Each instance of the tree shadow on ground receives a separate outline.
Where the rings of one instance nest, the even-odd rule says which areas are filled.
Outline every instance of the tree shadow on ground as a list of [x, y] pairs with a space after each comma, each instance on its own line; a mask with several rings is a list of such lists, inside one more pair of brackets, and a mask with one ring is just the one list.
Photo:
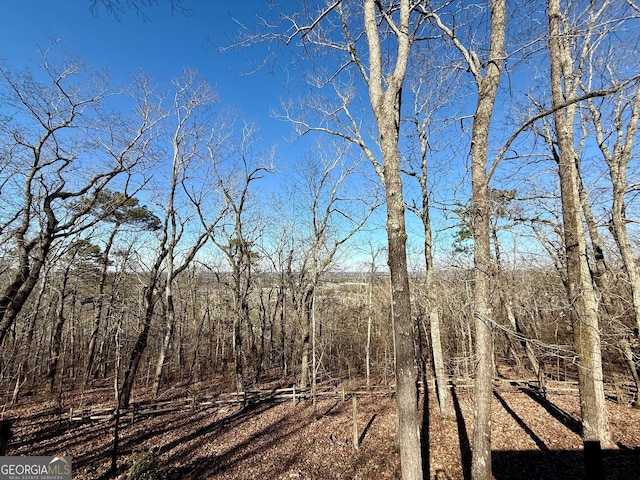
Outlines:
[[[232, 428], [275, 407], [279, 404], [266, 400], [248, 405], [234, 413], [213, 422], [191, 431], [188, 435], [177, 438], [172, 441], [162, 445], [161, 451], [168, 451], [183, 444], [192, 442], [226, 429]], [[166, 429], [170, 430], [174, 430], [175, 426], [171, 425]], [[136, 443], [140, 443], [140, 439], [137, 439]], [[156, 436], [152, 432], [151, 436]]]
[[341, 413], [334, 410], [340, 403], [340, 401], [338, 400], [330, 406], [321, 416], [338, 415]]
[[[223, 431], [275, 407], [277, 403], [264, 401], [251, 404], [227, 416], [217, 419], [213, 419], [203, 422], [202, 416], [206, 414], [207, 409], [200, 411], [196, 410], [190, 415], [184, 415], [184, 412], [172, 412], [167, 415], [163, 414], [140, 420], [147, 423], [148, 428], [142, 430], [133, 428], [133, 432], [128, 431], [134, 424], [122, 425], [120, 433], [120, 442], [118, 453], [118, 458], [143, 450], [146, 442], [150, 441], [154, 444], [154, 453], [158, 454], [187, 445], [192, 449], [193, 443], [203, 437], [217, 434]], [[109, 435], [106, 448], [95, 448], [79, 458], [74, 458], [74, 468], [81, 468], [92, 465], [100, 464], [111, 457], [113, 436]], [[191, 433], [165, 442], [159, 442], [158, 439], [162, 438], [174, 431], [184, 429]], [[116, 474], [123, 474], [129, 466], [120, 461]], [[108, 470], [101, 478], [111, 478]], [[109, 421], [109, 427], [113, 427], [113, 423]]]
[[[222, 454], [200, 457], [191, 461], [179, 469], [180, 479], [209, 478], [222, 473], [228, 473], [235, 467], [269, 449], [277, 445], [285, 439], [292, 436], [312, 422], [311, 414], [305, 422], [291, 416], [284, 416], [277, 421], [251, 435]], [[299, 450], [291, 450], [287, 458], [282, 458], [278, 465], [271, 470], [276, 479], [288, 470], [300, 454]], [[247, 421], [253, 414], [243, 415], [241, 410], [231, 422], [224, 422], [226, 428], [231, 428], [231, 424], [236, 424]], [[218, 426], [205, 432], [201, 432], [198, 438], [199, 442], [204, 442], [217, 430]], [[172, 455], [170, 460], [177, 463], [190, 452], [185, 451], [180, 454]], [[184, 439], [178, 439], [178, 443]]]
[[420, 436], [422, 465], [423, 475], [428, 478], [430, 470], [430, 454], [429, 419], [429, 399], [428, 388], [425, 388], [423, 397], [422, 420]]
[[518, 389], [524, 393], [544, 408], [550, 415], [561, 423], [567, 428], [577, 435], [582, 436], [582, 426], [579, 420], [576, 419], [568, 413], [550, 401], [538, 391], [519, 385]]
[[[640, 448], [631, 449], [623, 446], [618, 450], [601, 450], [601, 459], [599, 443], [594, 450], [592, 445], [585, 444], [585, 450], [551, 450], [528, 426], [495, 390], [494, 395], [505, 409], [536, 444], [539, 450], [521, 451], [492, 451], [493, 476], [497, 480], [508, 480], [516, 478], [520, 480], [544, 480], [569, 479], [604, 480], [626, 480], [637, 477], [640, 470]], [[518, 389], [544, 408], [551, 416], [576, 435], [582, 436], [582, 426], [579, 420], [550, 401], [539, 390], [518, 385]]]
[[359, 437], [358, 441], [359, 445], [361, 445], [365, 439], [366, 435], [371, 427], [377, 416], [377, 414], [374, 414], [366, 425], [361, 434]]
[[472, 451], [467, 429], [456, 391], [455, 384], [451, 390], [452, 398], [456, 417], [456, 421], [458, 433], [458, 437], [460, 448], [463, 477], [464, 480], [471, 480], [471, 471]]
[[603, 450], [603, 477], [598, 477], [591, 472], [585, 472], [585, 458], [583, 450], [545, 451], [496, 451], [492, 452], [493, 475], [496, 480], [547, 480], [570, 479], [626, 480], [637, 478], [640, 471], [640, 449]]
[[522, 419], [508, 404], [498, 392], [494, 389], [493, 393], [507, 413], [509, 413], [516, 422], [535, 443], [538, 448], [542, 451], [549, 451], [549, 448], [544, 442]]

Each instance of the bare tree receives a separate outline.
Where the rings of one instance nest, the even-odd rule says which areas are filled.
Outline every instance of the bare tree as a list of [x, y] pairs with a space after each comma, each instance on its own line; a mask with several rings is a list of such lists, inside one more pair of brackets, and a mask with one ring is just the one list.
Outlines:
[[[198, 252], [204, 245], [217, 220], [193, 238], [185, 238], [187, 226], [198, 211], [187, 204], [180, 205], [178, 189], [203, 189], [202, 185], [194, 186], [192, 180], [196, 173], [198, 157], [205, 153], [208, 124], [202, 119], [216, 98], [208, 84], [199, 79], [195, 71], [185, 70], [182, 76], [172, 82], [175, 89], [171, 111], [175, 123], [171, 140], [172, 157], [164, 228], [166, 229], [166, 250], [164, 290], [163, 298], [165, 303], [164, 316], [165, 323], [164, 334], [158, 355], [152, 389], [153, 397], [157, 398], [166, 360], [174, 334], [176, 319], [174, 296], [174, 283], [177, 276], [188, 268]], [[198, 197], [190, 190], [185, 197], [193, 201]], [[178, 251], [180, 246], [186, 251]], [[188, 246], [183, 245], [188, 242]]]
[[474, 298], [476, 373], [474, 391], [474, 414], [472, 476], [476, 480], [491, 478], [491, 410], [493, 363], [493, 347], [491, 297], [491, 283], [495, 268], [491, 257], [490, 240], [490, 209], [489, 176], [487, 170], [487, 161], [490, 124], [495, 104], [503, 62], [506, 25], [506, 0], [490, 0], [490, 19], [488, 47], [486, 57], [481, 60], [473, 44], [464, 45], [454, 27], [445, 24], [438, 12], [425, 11], [425, 15], [446, 35], [460, 53], [473, 76], [477, 92], [477, 103], [473, 118], [471, 138], [471, 161], [474, 253]]
[[611, 110], [605, 109], [610, 112], [610, 125], [607, 124], [602, 112], [606, 99], [603, 99], [600, 105], [596, 105], [595, 99], [590, 99], [587, 103], [593, 125], [598, 146], [608, 167], [612, 191], [611, 224], [610, 228], [622, 258], [623, 266], [628, 277], [635, 320], [635, 327], [640, 333], [640, 272], [637, 266], [629, 236], [627, 225], [632, 220], [628, 219], [626, 200], [632, 188], [628, 180], [629, 164], [633, 157], [634, 145], [638, 129], [638, 123], [640, 119], [640, 82], [633, 91], [628, 92], [623, 90], [616, 96]]
[[[243, 342], [245, 337], [244, 331], [251, 332], [250, 305], [249, 301], [255, 279], [253, 272], [257, 259], [255, 243], [260, 232], [260, 222], [249, 225], [247, 217], [251, 212], [254, 183], [272, 171], [272, 158], [262, 159], [255, 153], [256, 131], [254, 126], [245, 122], [242, 126], [239, 142], [230, 141], [224, 148], [219, 149], [219, 143], [210, 143], [209, 148], [209, 157], [214, 175], [213, 181], [225, 204], [225, 213], [222, 223], [220, 234], [216, 236], [210, 235], [211, 240], [224, 254], [231, 269], [233, 304], [233, 346], [237, 393], [243, 392], [245, 387], [246, 359]], [[253, 335], [249, 335], [251, 351], [255, 346]], [[229, 135], [233, 130], [233, 121], [228, 128]]]
[[101, 218], [92, 215], [93, 207], [102, 191], [117, 180], [130, 190], [132, 176], [145, 159], [151, 131], [157, 120], [154, 107], [148, 97], [139, 98], [134, 118], [128, 119], [108, 115], [106, 106], [110, 91], [102, 78], [94, 78], [91, 88], [84, 88], [85, 72], [80, 64], [68, 59], [56, 59], [54, 50], [42, 52], [40, 75], [29, 71], [15, 73], [4, 67], [0, 68], [0, 75], [5, 87], [2, 93], [5, 105], [15, 109], [16, 115], [9, 119], [3, 130], [8, 148], [5, 155], [12, 166], [14, 184], [22, 183], [22, 190], [11, 192], [15, 200], [8, 204], [2, 219], [1, 232], [10, 235], [10, 241], [17, 255], [13, 275], [0, 296], [0, 344], [38, 282], [43, 265], [55, 240], [75, 235], [99, 222]]
[[[583, 167], [581, 158], [584, 154], [584, 146], [591, 133], [588, 128], [587, 119], [581, 117], [580, 125], [583, 136], [577, 143], [576, 156], [577, 188], [585, 226], [589, 236], [590, 244], [589, 258], [593, 283], [597, 289], [601, 311], [606, 317], [606, 322], [612, 326], [617, 339], [620, 352], [636, 385], [640, 382], [629, 342], [629, 330], [619, 319], [615, 318], [616, 302], [614, 298], [614, 286], [612, 282], [612, 270], [605, 256], [606, 245], [600, 231], [600, 223], [597, 219], [594, 210], [594, 201], [590, 196], [584, 183], [582, 171]], [[586, 101], [591, 120], [595, 126], [595, 135], [604, 157], [612, 160], [603, 132], [602, 113], [595, 105], [596, 99], [589, 97]], [[545, 117], [538, 122], [542, 125], [534, 128], [535, 133], [542, 137], [547, 145], [557, 165], [560, 158], [556, 149], [557, 142], [554, 129], [551, 123], [552, 119]], [[568, 283], [565, 261], [560, 269], [564, 284]], [[622, 141], [622, 130], [618, 129], [616, 143]], [[602, 105], [608, 103], [608, 97], [596, 100]], [[539, 102], [535, 102], [538, 111], [544, 111], [543, 107]], [[563, 231], [558, 229], [557, 234], [561, 239]], [[611, 92], [619, 99], [625, 96]], [[615, 188], [614, 187], [613, 201], [615, 207]], [[588, 92], [587, 87], [582, 89]], [[612, 179], [612, 185], [616, 182]]]
[[[346, 242], [359, 232], [379, 205], [377, 188], [369, 184], [360, 170], [361, 162], [350, 158], [350, 143], [336, 142], [328, 145], [319, 144], [312, 157], [308, 157], [301, 162], [299, 172], [301, 190], [296, 193], [302, 198], [301, 207], [293, 212], [296, 217], [296, 236], [300, 235], [302, 258], [296, 273], [290, 271], [290, 281], [293, 285], [294, 302], [302, 323], [301, 388], [307, 388], [310, 378], [315, 408], [318, 361], [318, 327], [322, 314], [316, 311], [316, 295], [322, 279], [334, 264]], [[335, 152], [334, 156], [328, 156], [325, 151]], [[356, 177], [363, 187], [358, 188]]]
[[[69, 296], [76, 297], [77, 283], [81, 277], [83, 271], [91, 271], [100, 253], [100, 248], [85, 239], [75, 238], [67, 245], [62, 246], [62, 251], [58, 258], [58, 263], [61, 267], [57, 273], [59, 280], [59, 286], [55, 288], [57, 299], [56, 298], [55, 319], [52, 327], [50, 351], [46, 375], [49, 385], [49, 392], [53, 391], [61, 355], [63, 329], [68, 321], [67, 302]], [[76, 285], [69, 287], [70, 278], [75, 278]], [[75, 266], [76, 275], [70, 275]]]
[[[419, 187], [419, 201], [414, 200], [406, 207], [421, 220], [424, 234], [424, 254], [425, 276], [423, 288], [425, 292], [427, 316], [429, 323], [429, 334], [435, 379], [436, 392], [442, 418], [453, 418], [453, 412], [449, 403], [448, 383], [444, 362], [440, 322], [441, 318], [436, 285], [436, 275], [434, 257], [434, 242], [432, 228], [432, 186], [434, 182], [431, 169], [437, 149], [434, 131], [443, 131], [449, 122], [443, 118], [452, 117], [450, 109], [456, 89], [444, 87], [455, 81], [452, 70], [438, 69], [428, 64], [430, 54], [428, 46], [421, 56], [415, 54], [415, 59], [424, 62], [425, 68], [423, 72], [417, 72], [417, 78], [412, 79], [411, 88], [413, 99], [413, 113], [408, 121], [412, 126], [410, 136], [415, 138], [415, 144], [406, 161], [405, 173], [410, 177], [415, 179]], [[450, 146], [441, 145], [442, 150]]]
[[[581, 406], [583, 429], [583, 438], [586, 445], [608, 446], [610, 441], [603, 381], [602, 362], [598, 318], [598, 303], [592, 283], [586, 253], [586, 244], [579, 193], [577, 162], [574, 140], [575, 116], [576, 106], [572, 105], [565, 108], [556, 110], [553, 115], [555, 131], [557, 136], [557, 150], [553, 152], [557, 157], [564, 225], [564, 246], [566, 253], [567, 285], [575, 347], [579, 359], [578, 376], [581, 395]], [[561, 11], [559, 0], [548, 0], [550, 74], [552, 105], [557, 108], [578, 95], [579, 71], [574, 69], [575, 64], [572, 58], [566, 12]], [[586, 37], [582, 46], [582, 55], [590, 49], [590, 38]], [[590, 16], [591, 21], [596, 21], [596, 16]]]
[[[171, 141], [171, 152], [167, 194], [155, 256], [143, 282], [142, 326], [130, 355], [123, 377], [119, 403], [120, 408], [128, 408], [139, 364], [148, 344], [149, 334], [157, 302], [165, 300], [165, 328], [156, 366], [152, 393], [157, 396], [165, 362], [173, 335], [175, 320], [175, 313], [173, 301], [173, 283], [178, 275], [186, 270], [206, 241], [216, 225], [215, 220], [192, 238], [185, 235], [186, 225], [199, 211], [201, 199], [197, 195], [198, 191], [187, 187], [190, 169], [195, 167], [194, 162], [206, 147], [208, 124], [195, 118], [200, 110], [205, 110], [213, 103], [214, 97], [209, 86], [200, 80], [195, 72], [187, 70], [183, 76], [174, 81], [175, 92], [170, 109], [165, 115], [167, 121], [174, 120]], [[185, 208], [178, 208], [178, 193], [183, 191], [187, 200]], [[178, 251], [179, 244], [185, 251]], [[195, 201], [190, 211], [188, 206]]]
[[[396, 360], [397, 410], [399, 419], [397, 436], [400, 449], [403, 479], [422, 479], [422, 464], [417, 411], [417, 376], [414, 345], [414, 323], [412, 318], [406, 250], [405, 202], [403, 197], [399, 147], [402, 89], [409, 65], [412, 45], [425, 17], [416, 14], [416, 5], [409, 0], [389, 1], [362, 0], [353, 2], [335, 1], [315, 13], [302, 12], [295, 16], [283, 16], [289, 31], [279, 32], [278, 38], [288, 44], [297, 39], [307, 46], [305, 53], [321, 56], [326, 50], [336, 55], [329, 65], [329, 74], [313, 81], [319, 87], [328, 86], [338, 100], [338, 105], [320, 105], [320, 119], [313, 123], [288, 115], [303, 132], [313, 130], [341, 137], [360, 147], [375, 169], [385, 188], [387, 213], [388, 259], [391, 275], [392, 307], [397, 354]], [[352, 85], [356, 78], [363, 83], [368, 93], [368, 107], [373, 115], [377, 133], [364, 131], [360, 120], [354, 114], [352, 103], [356, 96]]]
[[27, 373], [29, 368], [35, 345], [34, 339], [36, 331], [36, 322], [43, 313], [46, 299], [45, 292], [49, 290], [47, 287], [50, 281], [50, 274], [52, 267], [52, 260], [50, 257], [43, 268], [37, 293], [34, 304], [32, 308], [33, 312], [28, 316], [29, 320], [27, 325], [25, 338], [21, 340], [25, 352], [23, 357], [19, 362], [16, 374], [16, 379], [11, 402], [13, 404], [17, 403], [22, 386], [27, 382], [28, 377]]
[[378, 258], [383, 252], [384, 254], [382, 247], [375, 247], [370, 241], [369, 246], [369, 253], [371, 261], [368, 265], [369, 268], [367, 282], [367, 286], [368, 290], [367, 295], [367, 329], [365, 349], [365, 363], [366, 379], [367, 385], [370, 385], [370, 379], [371, 353], [374, 313], [375, 312], [373, 299], [374, 293], [374, 287], [378, 273]]
[[[145, 206], [139, 206], [139, 200], [134, 197], [123, 199], [122, 194], [105, 190], [98, 195], [95, 207], [103, 212], [98, 214], [104, 217], [104, 222], [114, 224], [106, 240], [101, 255], [99, 276], [97, 290], [94, 300], [94, 306], [95, 310], [94, 321], [90, 336], [87, 355], [85, 373], [85, 387], [93, 371], [96, 348], [100, 329], [102, 324], [105, 305], [110, 308], [110, 302], [105, 302], [107, 294], [107, 282], [109, 267], [112, 263], [112, 251], [116, 242], [116, 238], [122, 227], [129, 225], [137, 226], [144, 230], [156, 231], [161, 227], [159, 219]], [[113, 297], [113, 283], [110, 290]], [[113, 274], [113, 281], [118, 277]], [[113, 205], [119, 205], [115, 210]]]

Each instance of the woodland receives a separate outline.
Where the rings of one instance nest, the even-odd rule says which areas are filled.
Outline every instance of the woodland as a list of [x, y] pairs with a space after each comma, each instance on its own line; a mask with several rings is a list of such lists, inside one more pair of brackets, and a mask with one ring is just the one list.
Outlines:
[[[228, 109], [197, 71], [187, 68], [167, 85], [138, 73], [127, 86], [112, 85], [107, 75], [53, 44], [31, 66], [0, 64], [0, 437], [8, 455], [73, 455], [79, 478], [465, 478], [630, 478], [639, 467], [640, 309], [640, 155], [637, 130], [640, 119], [640, 5], [633, 0], [520, 2], [428, 2], [416, 0], [335, 0], [278, 7], [243, 28], [233, 49], [265, 48], [275, 60], [297, 65], [290, 96], [276, 115], [293, 128], [307, 151], [288, 164], [263, 140], [254, 124]], [[125, 9], [182, 8], [182, 2], [93, 0], [85, 6], [113, 13]]]

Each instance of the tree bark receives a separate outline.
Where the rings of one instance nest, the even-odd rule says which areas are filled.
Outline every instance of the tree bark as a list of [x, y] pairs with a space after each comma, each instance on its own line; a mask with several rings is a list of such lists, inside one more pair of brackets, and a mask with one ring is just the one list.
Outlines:
[[422, 459], [420, 445], [419, 426], [417, 414], [417, 384], [416, 357], [414, 347], [414, 324], [411, 313], [411, 306], [406, 255], [406, 235], [404, 213], [404, 204], [401, 191], [402, 187], [398, 165], [392, 166], [393, 159], [392, 152], [387, 152], [389, 156], [385, 156], [385, 184], [387, 192], [387, 231], [389, 251], [388, 260], [391, 276], [391, 286], [394, 335], [396, 350], [396, 380], [398, 427], [397, 437], [400, 450], [403, 479], [422, 479]]
[[173, 296], [171, 282], [167, 280], [167, 285], [165, 288], [165, 329], [157, 360], [152, 389], [153, 398], [157, 399], [159, 394], [160, 386], [166, 361], [173, 337], [175, 326], [175, 309]]
[[[488, 62], [484, 76], [476, 75], [478, 91], [478, 102], [474, 116], [471, 149], [473, 221], [474, 257], [474, 294], [475, 300], [474, 311], [476, 370], [474, 386], [474, 419], [471, 474], [474, 480], [488, 480], [492, 478], [491, 455], [491, 414], [493, 363], [493, 321], [490, 301], [492, 280], [495, 268], [491, 257], [490, 240], [491, 229], [490, 212], [490, 195], [487, 171], [487, 155], [489, 130], [499, 84], [504, 53], [506, 13], [506, 0], [491, 0], [491, 25], [490, 48]], [[476, 63], [475, 67], [478, 72], [480, 65]]]
[[[25, 353], [19, 365], [14, 389], [11, 401], [11, 406], [17, 403], [22, 385], [26, 382], [30, 359], [33, 354], [32, 351], [37, 315], [31, 315], [23, 345]], [[46, 311], [41, 310], [43, 304], [44, 294], [47, 289], [49, 276], [50, 267], [45, 270], [40, 282], [37, 298], [34, 307], [34, 311], [39, 313], [42, 312], [44, 313], [43, 317], [46, 318]]]
[[385, 189], [387, 213], [386, 224], [388, 244], [388, 264], [390, 269], [392, 314], [396, 352], [396, 381], [398, 428], [397, 439], [400, 450], [402, 476], [404, 480], [418, 480], [423, 478], [420, 436], [417, 407], [417, 378], [415, 345], [406, 251], [405, 205], [402, 188], [399, 148], [399, 136], [402, 89], [411, 47], [411, 38], [409, 34], [410, 5], [408, 0], [401, 0], [398, 26], [396, 63], [394, 71], [383, 81], [382, 48], [376, 13], [377, 6], [375, 0], [364, 0], [364, 26], [369, 48], [369, 61], [370, 73], [368, 81], [370, 102], [377, 122], [380, 148], [384, 162], [382, 177]]
[[575, 91], [569, 44], [569, 39], [562, 32], [563, 15], [560, 10], [560, 0], [548, 0], [549, 26], [549, 53], [550, 57], [552, 106], [557, 109], [553, 114], [557, 140], [557, 157], [564, 225], [564, 246], [566, 254], [567, 281], [566, 285], [576, 353], [578, 357], [578, 373], [584, 444], [610, 446], [610, 441], [604, 390], [600, 338], [598, 322], [598, 304], [587, 261], [585, 234], [582, 218], [573, 134], [575, 113], [575, 106], [559, 109]]
[[441, 335], [439, 308], [435, 286], [435, 277], [434, 264], [432, 252], [432, 238], [430, 221], [429, 216], [428, 194], [425, 182], [423, 194], [423, 212], [427, 213], [423, 220], [425, 235], [426, 284], [428, 303], [429, 331], [431, 342], [431, 350], [434, 368], [436, 389], [441, 417], [447, 419], [453, 418], [454, 414], [449, 403], [448, 382], [445, 368]]

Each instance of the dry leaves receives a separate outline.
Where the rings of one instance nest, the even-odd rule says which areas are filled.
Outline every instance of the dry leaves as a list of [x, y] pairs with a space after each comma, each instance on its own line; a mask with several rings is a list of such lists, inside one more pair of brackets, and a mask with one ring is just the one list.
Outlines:
[[[138, 420], [132, 424], [125, 420], [121, 430], [119, 465], [121, 474], [127, 470], [132, 453], [151, 450], [167, 467], [174, 468], [182, 479], [389, 479], [400, 478], [399, 456], [394, 448], [395, 400], [388, 397], [358, 398], [358, 430], [362, 442], [358, 451], [353, 447], [352, 404], [336, 399], [319, 401], [315, 415], [310, 401], [293, 406], [291, 402], [258, 404], [241, 409], [237, 406], [199, 406], [192, 410], [174, 412]], [[522, 478], [573, 478], [584, 475], [579, 428], [579, 404], [576, 392], [549, 393], [545, 399], [513, 387], [497, 387], [494, 397], [492, 426], [494, 475], [497, 479]], [[55, 402], [32, 402], [5, 412], [4, 418], [15, 418], [14, 436], [7, 455], [69, 455], [74, 458], [74, 479], [97, 479], [106, 472], [110, 461], [113, 430], [113, 422], [105, 420], [81, 424], [68, 422], [68, 409]], [[458, 418], [446, 421], [440, 419], [434, 393], [429, 394], [429, 425], [422, 435], [429, 445], [429, 455], [425, 457], [432, 479], [468, 479], [472, 430], [472, 398], [470, 389], [456, 388], [453, 399]], [[608, 402], [612, 436], [620, 449], [605, 454], [606, 479], [632, 478], [640, 467], [640, 410]], [[73, 405], [72, 398], [62, 401]]]

